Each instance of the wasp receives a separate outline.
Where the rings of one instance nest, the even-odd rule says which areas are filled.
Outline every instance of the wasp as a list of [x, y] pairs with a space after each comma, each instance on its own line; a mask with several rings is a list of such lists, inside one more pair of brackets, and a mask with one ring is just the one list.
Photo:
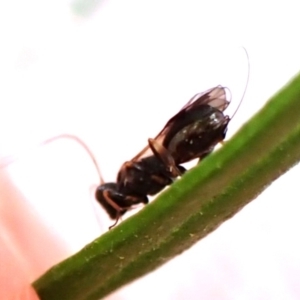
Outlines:
[[224, 111], [231, 102], [227, 98], [227, 93], [228, 89], [220, 85], [203, 92], [194, 95], [180, 111], [169, 120], [159, 134], [153, 139], [148, 139], [148, 145], [132, 159], [124, 163], [119, 170], [117, 177], [116, 182], [112, 182], [100, 184], [97, 188], [95, 194], [96, 199], [109, 215], [116, 222], [108, 228], [113, 228], [127, 211], [138, 204], [147, 204], [149, 201], [148, 197], [157, 194], [167, 186], [171, 185], [176, 179], [184, 174], [186, 169], [181, 165], [195, 159], [202, 160], [213, 151], [216, 145], [224, 140], [226, 135], [228, 125], [231, 119], [228, 115], [224, 115]]
[[[39, 146], [43, 146], [62, 138], [72, 139], [80, 144], [87, 152], [91, 158], [95, 166], [100, 179], [100, 185], [96, 188], [95, 197], [98, 202], [115, 222], [109, 229], [115, 227], [122, 216], [129, 210], [139, 204], [147, 204], [149, 201], [148, 196], [152, 196], [158, 193], [171, 184], [187, 170], [181, 165], [195, 159], [201, 161], [214, 150], [215, 146], [224, 140], [227, 132], [227, 128], [230, 121], [235, 113], [230, 117], [223, 113], [231, 102], [227, 98], [229, 90], [225, 87], [219, 85], [204, 92], [194, 95], [179, 112], [170, 119], [158, 135], [153, 139], [148, 139], [148, 145], [133, 158], [122, 165], [118, 173], [116, 182], [104, 183], [100, 170], [94, 155], [89, 148], [81, 139], [74, 135], [70, 134], [62, 134], [43, 141]], [[18, 156], [11, 156], [1, 161], [0, 168], [8, 166], [9, 164], [18, 159]], [[241, 101], [235, 111], [239, 108]]]
[[[149, 196], [155, 195], [174, 182], [177, 178], [182, 176], [187, 170], [181, 165], [195, 159], [201, 161], [212, 152], [218, 143], [222, 143], [226, 136], [228, 125], [230, 121], [237, 111], [245, 95], [248, 83], [250, 71], [249, 58], [246, 50], [243, 46], [248, 59], [248, 72], [247, 83], [240, 101], [234, 113], [231, 116], [223, 114], [230, 103], [228, 96], [229, 89], [220, 85], [212, 88], [204, 92], [195, 94], [178, 113], [171, 118], [156, 137], [148, 139], [148, 145], [133, 158], [122, 165], [117, 176], [116, 182], [111, 182], [105, 183], [101, 174], [100, 169], [94, 156], [88, 147], [81, 139], [74, 135], [70, 134], [62, 134], [51, 138], [43, 142], [38, 146], [42, 146], [61, 138], [66, 138], [74, 140], [80, 144], [87, 152], [92, 159], [98, 173], [100, 180], [100, 185], [96, 188], [95, 197], [98, 202], [105, 210], [111, 219], [116, 221], [108, 228], [110, 229], [116, 226], [121, 217], [129, 210], [139, 204], [148, 204], [149, 200]], [[0, 164], [0, 168], [7, 166], [18, 158], [13, 156], [5, 160]]]

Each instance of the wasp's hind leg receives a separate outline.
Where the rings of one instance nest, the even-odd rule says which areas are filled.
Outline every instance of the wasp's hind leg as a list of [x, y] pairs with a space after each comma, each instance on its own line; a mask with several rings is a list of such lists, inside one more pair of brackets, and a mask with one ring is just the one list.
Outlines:
[[149, 146], [151, 149], [154, 155], [161, 160], [166, 167], [168, 171], [169, 172], [170, 172], [173, 178], [180, 176], [185, 172], [185, 168], [179, 165], [176, 165], [175, 161], [173, 157], [169, 151], [164, 146], [159, 143], [154, 139], [148, 139]]

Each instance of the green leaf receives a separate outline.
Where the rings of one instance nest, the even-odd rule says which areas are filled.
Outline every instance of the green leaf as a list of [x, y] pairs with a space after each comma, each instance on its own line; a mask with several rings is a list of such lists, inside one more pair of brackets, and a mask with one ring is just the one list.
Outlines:
[[84, 248], [78, 253], [51, 269], [32, 284], [42, 300], [57, 299], [63, 300], [98, 299], [105, 296], [125, 284], [155, 269], [188, 248], [215, 229], [226, 220], [236, 213], [259, 194], [273, 181], [294, 165], [300, 160], [300, 75], [299, 75], [270, 100], [262, 110], [240, 129], [238, 133], [219, 150], [211, 155], [167, 189], [154, 201], [138, 213], [125, 221]]

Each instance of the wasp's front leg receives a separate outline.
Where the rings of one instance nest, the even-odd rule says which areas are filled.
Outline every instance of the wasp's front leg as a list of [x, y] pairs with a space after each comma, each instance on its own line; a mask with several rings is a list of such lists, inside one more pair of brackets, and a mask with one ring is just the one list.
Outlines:
[[115, 183], [107, 183], [97, 187], [95, 194], [97, 200], [106, 211], [109, 215], [111, 219], [115, 219], [117, 221], [113, 225], [109, 227], [109, 229], [113, 228], [118, 222], [120, 218], [127, 210], [131, 209], [133, 205], [140, 204], [140, 203], [147, 204], [148, 202], [148, 196], [141, 196], [129, 195], [122, 193], [118, 191], [118, 185]]

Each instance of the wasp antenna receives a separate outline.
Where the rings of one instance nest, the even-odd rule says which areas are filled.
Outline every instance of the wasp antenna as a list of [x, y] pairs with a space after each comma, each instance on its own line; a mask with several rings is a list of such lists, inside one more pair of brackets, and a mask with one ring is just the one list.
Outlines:
[[[45, 140], [36, 146], [34, 147], [39, 147], [44, 146], [55, 141], [59, 139], [69, 139], [73, 140], [81, 145], [86, 151], [89, 155], [92, 160], [98, 174], [100, 180], [100, 184], [104, 184], [104, 180], [102, 175], [98, 164], [96, 159], [94, 155], [90, 149], [83, 140], [76, 136], [71, 134], [62, 134], [55, 136]], [[29, 149], [31, 150], [25, 150], [26, 152], [25, 154], [23, 153], [20, 155], [12, 155], [2, 158], [0, 164], [0, 169], [4, 168], [8, 166], [12, 163], [20, 159], [20, 157], [21, 157], [32, 151], [34, 149]]]
[[245, 87], [242, 95], [241, 100], [240, 100], [238, 105], [231, 117], [230, 119], [232, 119], [238, 110], [241, 104], [242, 103], [246, 93], [248, 86], [250, 75], [250, 61], [248, 53], [245, 47], [243, 46], [240, 47], [244, 50], [244, 51], [246, 55], [247, 59], [248, 66], [248, 70], [247, 75]]
[[39, 146], [44, 146], [55, 141], [59, 139], [69, 139], [73, 140], [81, 145], [86, 151], [89, 155], [95, 167], [98, 174], [100, 180], [100, 184], [104, 184], [104, 180], [102, 175], [97, 161], [94, 155], [90, 149], [85, 142], [78, 137], [74, 135], [70, 134], [62, 134], [58, 135], [43, 141]]

